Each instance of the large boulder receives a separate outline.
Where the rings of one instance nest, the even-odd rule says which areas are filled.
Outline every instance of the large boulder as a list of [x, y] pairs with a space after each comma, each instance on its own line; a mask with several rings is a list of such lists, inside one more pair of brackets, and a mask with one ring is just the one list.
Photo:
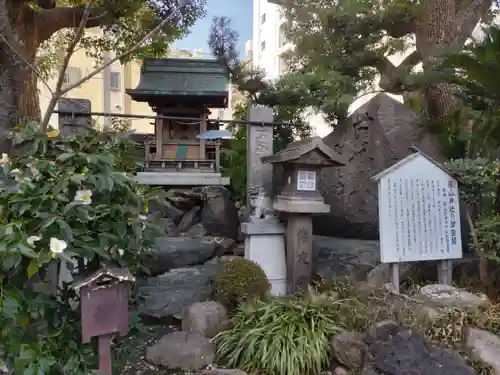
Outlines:
[[156, 245], [153, 251], [154, 259], [149, 265], [149, 270], [152, 275], [156, 275], [168, 271], [170, 269], [203, 264], [216, 255], [217, 251], [220, 247], [220, 241], [211, 237], [192, 238], [188, 237], [160, 237], [155, 240]]
[[226, 188], [222, 186], [211, 186], [203, 188], [204, 203], [201, 213], [201, 221], [208, 234], [212, 235], [228, 237], [236, 240], [238, 236], [238, 211], [236, 207], [230, 191]]
[[325, 203], [331, 206], [330, 214], [314, 217], [314, 234], [353, 238], [378, 239], [377, 186], [371, 177], [399, 161], [410, 154], [409, 146], [416, 146], [430, 156], [439, 158], [436, 145], [418, 122], [419, 116], [403, 104], [385, 94], [379, 94], [355, 111], [348, 120], [338, 125], [332, 133], [323, 139], [325, 143], [350, 161], [346, 167], [324, 168], [319, 185], [325, 198]]
[[478, 375], [475, 371], [467, 365], [464, 359], [458, 354], [427, 343], [423, 337], [406, 327], [400, 326], [393, 322], [376, 323], [377, 327], [371, 327], [364, 340], [367, 345], [368, 353], [366, 357], [364, 373], [370, 373], [369, 370], [374, 370], [376, 374], [382, 373], [386, 375], [458, 375]]
[[214, 361], [215, 355], [215, 343], [209, 339], [195, 333], [185, 332], [173, 332], [164, 336], [155, 344], [147, 349], [146, 358], [149, 362], [155, 365], [164, 367], [171, 370], [195, 371], [203, 368], [209, 365]]
[[369, 272], [377, 266], [380, 262], [380, 246], [379, 241], [348, 239], [319, 236], [313, 236], [313, 247], [312, 266], [313, 272], [321, 276], [326, 279], [341, 278], [347, 276], [357, 280], [365, 280]]
[[212, 299], [216, 266], [212, 264], [208, 264], [200, 266], [178, 268], [154, 277], [150, 277], [142, 280], [138, 280], [138, 290], [141, 301], [139, 308], [139, 313], [143, 315], [159, 319], [163, 318], [180, 317], [184, 309], [196, 302], [206, 301]]

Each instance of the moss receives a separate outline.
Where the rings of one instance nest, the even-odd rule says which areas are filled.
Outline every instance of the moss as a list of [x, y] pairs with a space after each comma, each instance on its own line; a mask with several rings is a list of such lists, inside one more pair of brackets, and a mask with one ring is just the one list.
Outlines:
[[270, 284], [265, 273], [257, 263], [246, 259], [242, 258], [220, 263], [218, 266], [216, 277], [215, 294], [216, 299], [230, 309], [234, 309], [238, 303], [252, 299], [261, 299], [266, 296], [270, 289]]

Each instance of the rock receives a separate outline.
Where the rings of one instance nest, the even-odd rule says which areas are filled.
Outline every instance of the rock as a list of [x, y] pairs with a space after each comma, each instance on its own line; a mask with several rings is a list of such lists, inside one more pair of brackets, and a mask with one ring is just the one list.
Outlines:
[[340, 367], [336, 367], [333, 372], [334, 375], [349, 375], [349, 373], [345, 368], [338, 366]]
[[482, 307], [489, 305], [490, 302], [487, 296], [483, 294], [475, 294], [449, 285], [435, 284], [432, 284], [422, 287], [414, 298], [422, 301], [432, 306], [439, 307], [454, 307], [464, 309], [468, 309]]
[[165, 272], [170, 269], [203, 264], [214, 256], [218, 250], [220, 246], [218, 241], [211, 237], [207, 237], [195, 239], [187, 237], [161, 237], [156, 239], [156, 248], [153, 250], [154, 260], [149, 266], [151, 274], [154, 275]]
[[[368, 351], [366, 358], [368, 362], [364, 364], [367, 368], [386, 375], [437, 375], [478, 375], [475, 371], [466, 364], [465, 360], [456, 353], [437, 347], [426, 342], [424, 338], [407, 327], [386, 323], [382, 326], [368, 329], [376, 335], [367, 334], [364, 340], [367, 345]], [[381, 329], [385, 327], [391, 329]]]
[[224, 256], [216, 257], [215, 257], [206, 262], [206, 264], [212, 264], [214, 265], [219, 264], [225, 262], [231, 261], [235, 259], [239, 259], [243, 258], [240, 256], [226, 255], [222, 255]]
[[394, 321], [390, 320], [386, 320], [378, 322], [373, 324], [368, 328], [367, 333], [368, 337], [379, 338], [383, 338], [388, 337], [397, 333], [400, 329], [400, 324]]
[[166, 218], [172, 220], [176, 224], [178, 224], [184, 214], [184, 211], [172, 205], [172, 204], [167, 201], [165, 205], [155, 201], [148, 201], [148, 212], [158, 214], [162, 218]]
[[500, 337], [490, 332], [476, 328], [467, 328], [465, 336], [465, 347], [469, 350], [469, 354], [472, 359], [480, 361], [490, 366], [494, 371], [494, 375], [500, 375]]
[[238, 212], [236, 208], [230, 192], [228, 189], [222, 186], [211, 186], [203, 188], [204, 203], [201, 213], [201, 221], [204, 227], [210, 235], [215, 235], [227, 237], [236, 240], [238, 235]]
[[[367, 274], [366, 281], [371, 284], [375, 286], [382, 286], [387, 283], [391, 281], [391, 277], [392, 277], [391, 273], [390, 264], [384, 263], [380, 263]], [[399, 263], [399, 268], [400, 280], [405, 278], [406, 276], [412, 269], [411, 264], [407, 263]]]
[[234, 239], [230, 238], [223, 238], [222, 241], [219, 241], [220, 248], [218, 250], [217, 255], [222, 256], [222, 255], [231, 254], [233, 253], [233, 250], [236, 246], [236, 242]]
[[169, 195], [169, 201], [173, 203], [177, 207], [185, 211], [190, 210], [194, 205], [199, 205], [202, 199], [201, 188], [185, 189], [181, 189], [175, 188], [168, 191]]
[[146, 357], [147, 361], [155, 365], [165, 367], [171, 370], [196, 371], [212, 363], [215, 357], [215, 344], [209, 339], [195, 333], [183, 332], [173, 332], [164, 336], [155, 344], [147, 349]]
[[184, 309], [182, 316], [182, 331], [197, 333], [205, 337], [211, 338], [228, 327], [228, 318], [226, 308], [216, 301], [205, 301], [195, 303]]
[[[378, 204], [376, 183], [372, 177], [412, 153], [408, 147], [415, 146], [432, 157], [440, 159], [440, 147], [436, 146], [435, 138], [431, 136], [420, 126], [419, 115], [405, 105], [385, 94], [378, 94], [355, 111], [347, 120], [340, 122], [330, 134], [323, 139], [327, 145], [350, 160], [346, 166], [326, 168], [321, 171], [320, 188], [326, 203], [331, 206], [330, 213], [325, 215], [314, 215], [313, 227], [315, 234], [334, 237], [341, 237], [378, 240]], [[465, 222], [461, 226], [465, 235], [467, 226]], [[463, 245], [471, 242], [463, 238]]]
[[337, 238], [318, 236], [313, 236], [313, 251], [312, 266], [313, 272], [327, 279], [349, 276], [356, 280], [364, 280], [369, 272], [380, 263], [380, 248], [379, 241], [373, 241]]
[[199, 219], [198, 214], [200, 210], [200, 206], [194, 206], [186, 213], [184, 215], [178, 226], [179, 231], [184, 232], [190, 228], [194, 225], [199, 222]]
[[162, 219], [158, 219], [159, 224], [164, 228], [166, 236], [167, 235], [169, 235], [176, 227], [176, 226], [173, 220], [168, 218], [160, 218]]
[[333, 353], [337, 361], [351, 370], [358, 370], [362, 368], [366, 351], [366, 345], [363, 341], [364, 334], [361, 333], [344, 331], [336, 334], [332, 340], [331, 345]]
[[199, 224], [196, 224], [190, 228], [185, 232], [185, 236], [192, 238], [200, 238], [204, 237], [207, 233], [205, 229], [201, 223], [197, 223]]
[[206, 265], [174, 269], [170, 271], [154, 277], [150, 277], [144, 280], [137, 280], [139, 295], [143, 298], [139, 307], [139, 313], [148, 316], [156, 318], [166, 318], [182, 314], [183, 309], [195, 303], [210, 300], [213, 293], [213, 284], [216, 266], [208, 264]]
[[204, 370], [199, 374], [202, 375], [247, 375], [247, 373], [241, 370], [237, 369], [213, 369], [209, 370]]

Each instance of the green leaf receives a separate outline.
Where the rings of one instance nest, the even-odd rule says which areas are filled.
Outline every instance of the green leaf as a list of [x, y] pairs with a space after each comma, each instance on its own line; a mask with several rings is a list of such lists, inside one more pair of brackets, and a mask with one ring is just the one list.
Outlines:
[[64, 207], [63, 212], [64, 213], [66, 213], [70, 211], [71, 209], [81, 205], [83, 204], [80, 202], [76, 202], [74, 201], [69, 203]]
[[68, 160], [76, 155], [75, 153], [71, 152], [67, 152], [62, 154], [57, 157], [57, 160], [63, 162]]
[[116, 223], [115, 224], [115, 230], [119, 237], [123, 239], [126, 236], [127, 232], [127, 225], [123, 222], [118, 222]]
[[17, 253], [10, 253], [5, 256], [5, 257], [2, 263], [2, 266], [4, 270], [11, 270], [15, 268], [21, 263], [22, 259], [22, 258], [21, 254]]
[[38, 272], [40, 265], [38, 261], [39, 260], [33, 259], [29, 264], [27, 268], [27, 274], [28, 278], [30, 278], [32, 277]]
[[57, 219], [59, 220], [56, 220], [56, 223], [59, 227], [62, 233], [65, 240], [71, 242], [73, 241], [73, 233], [72, 229], [69, 224], [65, 221], [61, 219]]
[[21, 243], [16, 246], [20, 253], [25, 256], [29, 258], [37, 258], [38, 256], [38, 254], [31, 248]]
[[55, 222], [57, 218], [56, 216], [53, 216], [48, 218], [43, 221], [40, 227], [41, 229], [45, 229], [49, 227]]

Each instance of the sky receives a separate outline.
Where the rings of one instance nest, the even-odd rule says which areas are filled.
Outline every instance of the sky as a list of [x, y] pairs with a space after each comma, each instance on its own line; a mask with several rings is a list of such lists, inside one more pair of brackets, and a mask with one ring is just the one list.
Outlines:
[[191, 30], [191, 34], [182, 40], [175, 43], [174, 49], [184, 49], [188, 50], [201, 49], [209, 58], [210, 52], [207, 42], [213, 17], [218, 16], [226, 16], [230, 18], [232, 28], [239, 33], [238, 50], [240, 54], [240, 58], [244, 58], [244, 46], [246, 41], [252, 39], [252, 0], [207, 0], [206, 6], [207, 14], [204, 18], [198, 20]]

